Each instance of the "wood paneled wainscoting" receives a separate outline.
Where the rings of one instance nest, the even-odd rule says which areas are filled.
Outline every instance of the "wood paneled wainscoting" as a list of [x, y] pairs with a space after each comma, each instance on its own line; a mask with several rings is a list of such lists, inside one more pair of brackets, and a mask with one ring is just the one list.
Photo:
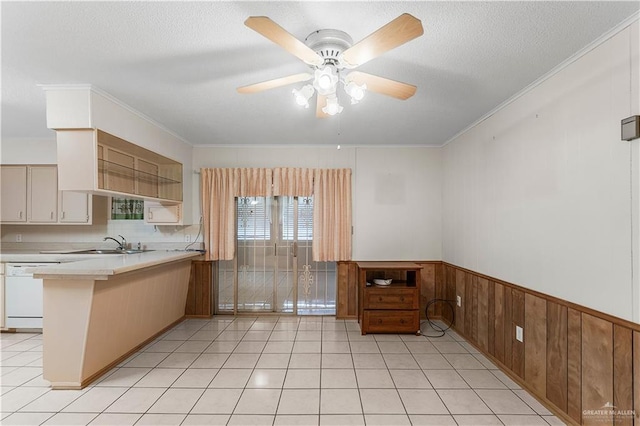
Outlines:
[[[575, 424], [640, 425], [640, 325], [482, 274], [439, 261], [416, 262], [424, 266], [422, 273], [420, 310], [423, 318], [427, 302], [435, 297], [454, 301], [458, 295], [462, 298], [461, 306], [455, 308], [454, 329], [489, 358], [513, 379], [528, 390], [566, 422]], [[337, 318], [357, 319], [357, 267], [355, 262], [338, 262]], [[430, 309], [430, 317], [451, 321], [451, 311], [443, 304], [434, 304]], [[515, 326], [523, 327], [524, 342], [516, 340]]]
[[215, 305], [215, 299], [213, 289], [213, 278], [217, 275], [214, 270], [217, 266], [217, 262], [196, 260], [192, 262], [187, 296], [185, 310], [186, 317], [196, 317], [207, 318], [213, 316]]
[[[455, 330], [487, 355], [512, 377], [531, 392], [566, 421], [577, 424], [640, 425], [640, 325], [455, 266], [442, 263], [446, 298], [454, 300], [458, 296], [462, 296], [462, 305], [456, 308]], [[515, 331], [516, 325], [524, 328], [524, 342], [517, 341]]]

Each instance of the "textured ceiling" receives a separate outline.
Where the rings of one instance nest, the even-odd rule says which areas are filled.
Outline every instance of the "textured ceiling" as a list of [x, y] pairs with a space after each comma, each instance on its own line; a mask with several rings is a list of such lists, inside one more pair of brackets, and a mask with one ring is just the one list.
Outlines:
[[[53, 136], [46, 127], [44, 93], [36, 84], [90, 83], [150, 117], [192, 144], [240, 145], [275, 144], [440, 145], [559, 64], [638, 11], [640, 2], [262, 2], [1, 2], [2, 70], [2, 138]], [[309, 70], [305, 64], [242, 24], [248, 16], [267, 15], [301, 40], [316, 29], [335, 28], [348, 32], [356, 42], [405, 11], [422, 20], [426, 34], [357, 69], [419, 86], [416, 95], [405, 102], [370, 92], [361, 103], [353, 106], [343, 97], [343, 114], [326, 119], [316, 119], [314, 109], [297, 107], [290, 92], [298, 84], [250, 95], [237, 94], [236, 87]]]

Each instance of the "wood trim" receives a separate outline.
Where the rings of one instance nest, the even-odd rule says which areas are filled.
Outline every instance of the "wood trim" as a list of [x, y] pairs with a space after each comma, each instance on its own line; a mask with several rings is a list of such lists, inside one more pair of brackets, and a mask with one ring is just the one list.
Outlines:
[[465, 298], [460, 305], [459, 307], [456, 303], [455, 316], [455, 327], [458, 332], [465, 334], [465, 328], [466, 322], [465, 313], [467, 301], [466, 298], [466, 283], [465, 272], [454, 268], [455, 280], [455, 297]]
[[547, 311], [546, 315], [547, 319], [546, 324], [547, 329], [545, 346], [546, 350], [546, 395], [548, 399], [565, 412], [567, 412], [568, 384], [568, 327], [567, 308], [556, 303], [552, 302], [547, 302], [546, 307]]
[[529, 340], [529, 330], [525, 328], [525, 294], [523, 291], [515, 289], [511, 289], [512, 299], [512, 327], [509, 331], [512, 343], [512, 370], [520, 377], [525, 378], [525, 352], [524, 343], [515, 339], [515, 326], [519, 326], [526, 330], [525, 335], [525, 341]]
[[489, 280], [482, 278], [477, 278], [477, 345], [486, 352], [488, 352], [489, 340], [489, 292]]
[[357, 271], [357, 266], [355, 262], [337, 262], [336, 303], [336, 319], [357, 319], [358, 315], [357, 300], [358, 300]]
[[545, 395], [547, 391], [547, 304], [545, 300], [536, 296], [529, 294], [525, 294], [525, 310], [526, 314], [525, 318], [524, 329], [527, 333], [524, 342], [524, 375], [525, 379], [536, 391], [539, 394]]
[[487, 352], [492, 355], [495, 354], [496, 335], [495, 328], [496, 319], [495, 316], [495, 286], [492, 281], [488, 281], [488, 311], [489, 309], [488, 318], [488, 348]]
[[634, 424], [640, 424], [640, 332], [634, 331], [632, 333], [632, 366], [633, 378], [632, 376], [633, 384], [633, 406], [635, 413]]
[[[633, 331], [627, 328], [614, 324], [613, 330], [613, 404], [617, 410], [633, 410]], [[614, 425], [633, 425], [633, 418], [626, 416], [616, 416], [614, 419]]]
[[192, 261], [189, 284], [185, 309], [185, 315], [189, 317], [200, 318], [207, 318], [212, 316], [214, 312], [213, 299], [213, 270], [212, 261]]
[[[613, 325], [608, 321], [583, 313], [582, 318], [582, 405], [584, 410], [600, 410], [606, 404], [612, 404], [613, 397]], [[613, 424], [613, 415], [589, 416], [583, 415], [583, 424], [608, 424]]]
[[522, 290], [528, 293], [542, 298], [548, 301], [550, 301], [588, 314], [631, 329], [640, 332], [640, 324], [627, 320], [590, 308], [562, 299], [520, 286], [515, 284], [500, 280], [488, 275], [472, 271], [446, 262], [441, 262], [445, 267], [448, 265], [456, 271], [461, 271], [467, 273], [473, 274], [479, 277], [488, 279], [505, 286], [518, 290]]
[[[566, 422], [573, 424], [587, 424], [591, 423], [623, 425], [640, 424], [640, 418], [637, 414], [635, 421], [628, 416], [612, 414], [605, 418], [592, 415], [582, 410], [599, 410], [608, 403], [615, 406], [616, 410], [640, 412], [640, 325], [509, 283], [443, 262], [443, 294], [463, 295], [463, 305], [456, 309], [455, 329], [467, 340]], [[524, 344], [515, 339], [515, 325], [524, 327]]]
[[575, 421], [580, 423], [582, 419], [582, 350], [582, 317], [579, 311], [569, 308], [567, 319], [567, 414]]
[[494, 355], [499, 361], [506, 365], [507, 363], [505, 357], [505, 333], [504, 329], [505, 319], [505, 296], [504, 288], [501, 284], [493, 283], [494, 293], [494, 321], [493, 325], [494, 333]]

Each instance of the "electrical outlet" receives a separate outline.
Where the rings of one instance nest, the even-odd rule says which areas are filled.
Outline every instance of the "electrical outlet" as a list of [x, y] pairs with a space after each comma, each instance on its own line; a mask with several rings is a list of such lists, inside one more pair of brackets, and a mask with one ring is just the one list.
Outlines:
[[461, 300], [462, 302], [461, 296], [456, 296], [456, 303], [458, 307], [461, 307]]
[[16, 234], [15, 241], [18, 242], [22, 242], [22, 234]]
[[184, 239], [185, 242], [191, 242], [191, 235], [189, 234], [185, 234]]
[[523, 328], [519, 326], [516, 326], [516, 340], [520, 341], [518, 342], [523, 342]]

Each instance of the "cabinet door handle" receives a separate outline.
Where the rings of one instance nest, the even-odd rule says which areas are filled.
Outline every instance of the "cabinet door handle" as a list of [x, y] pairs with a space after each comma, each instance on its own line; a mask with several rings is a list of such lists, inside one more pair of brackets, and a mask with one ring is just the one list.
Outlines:
[[50, 213], [50, 217], [52, 220], [54, 216], [54, 212], [52, 210]]
[[153, 212], [150, 210], [149, 209], [148, 216], [151, 221], [153, 218]]
[[64, 219], [65, 217], [65, 211], [62, 211], [61, 214], [61, 219]]
[[19, 219], [22, 219], [23, 217], [23, 211], [19, 211]]

